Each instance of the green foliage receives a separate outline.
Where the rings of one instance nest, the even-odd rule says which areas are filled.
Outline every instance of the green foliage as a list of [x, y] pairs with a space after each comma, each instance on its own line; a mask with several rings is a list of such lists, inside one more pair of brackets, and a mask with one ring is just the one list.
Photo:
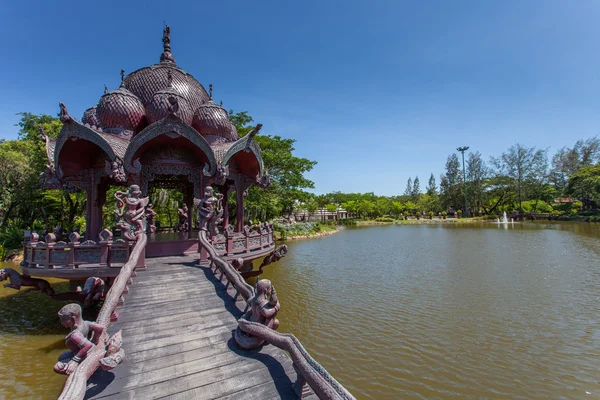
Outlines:
[[300, 222], [293, 224], [276, 224], [274, 228], [276, 231], [280, 233], [280, 237], [284, 239], [290, 236], [304, 236], [313, 234], [321, 232], [326, 229], [319, 223], [317, 222]]
[[378, 219], [377, 217], [375, 221], [380, 222], [394, 222], [394, 220], [393, 218], [385, 217], [379, 217]]
[[[245, 200], [246, 214], [247, 218], [271, 219], [282, 214], [288, 215], [292, 214], [299, 204], [307, 202], [311, 196], [304, 189], [314, 188], [314, 183], [303, 175], [313, 168], [316, 162], [303, 158], [297, 157], [293, 155], [295, 139], [284, 139], [280, 136], [263, 135], [256, 135], [255, 140], [260, 146], [265, 168], [273, 180], [270, 187], [266, 189], [251, 187]], [[229, 114], [241, 137], [245, 135], [252, 129], [253, 118], [246, 112], [235, 113], [232, 109]]]
[[24, 232], [22, 229], [17, 226], [10, 226], [0, 231], [0, 245], [2, 246], [7, 250], [14, 250], [23, 248]]

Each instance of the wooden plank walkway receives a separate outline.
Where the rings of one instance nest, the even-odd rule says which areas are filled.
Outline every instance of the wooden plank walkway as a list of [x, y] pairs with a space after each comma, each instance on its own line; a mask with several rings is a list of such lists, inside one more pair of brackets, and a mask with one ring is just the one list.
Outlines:
[[[245, 307], [243, 299], [234, 300], [235, 291], [219, 281], [208, 267], [198, 267], [198, 255], [147, 259], [147, 271], [138, 272], [122, 306], [118, 307], [119, 321], [110, 325], [110, 335], [121, 329], [126, 360], [112, 372], [97, 371], [88, 382], [86, 399], [298, 399], [292, 387], [298, 378], [290, 359], [284, 351], [270, 345], [251, 351], [240, 350], [231, 335], [237, 326], [237, 319], [243, 314]], [[317, 398], [313, 393], [309, 398]]]

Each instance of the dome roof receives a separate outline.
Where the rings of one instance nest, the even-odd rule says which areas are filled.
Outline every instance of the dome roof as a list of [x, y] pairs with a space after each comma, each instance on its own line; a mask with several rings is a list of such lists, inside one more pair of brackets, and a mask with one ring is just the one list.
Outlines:
[[236, 129], [229, 119], [227, 111], [223, 108], [215, 103], [211, 100], [210, 100], [199, 107], [194, 114], [192, 125], [198, 132], [204, 136], [219, 136], [231, 141], [239, 139], [239, 137]]
[[99, 127], [100, 125], [96, 110], [96, 106], [92, 106], [94, 107], [89, 108], [85, 111], [83, 116], [82, 119], [82, 123], [92, 126]]
[[138, 97], [125, 88], [122, 84], [119, 88], [109, 93], [103, 95], [96, 108], [96, 113], [103, 130], [110, 132], [114, 132], [123, 133], [123, 131], [136, 133], [143, 129], [146, 123], [146, 112], [144, 106]]
[[172, 63], [162, 62], [161, 63], [140, 69], [130, 74], [126, 77], [124, 82], [125, 88], [138, 97], [147, 108], [154, 100], [154, 94], [159, 91], [164, 89], [169, 86], [168, 74], [172, 75], [172, 87], [179, 95], [186, 99], [192, 110], [196, 109], [203, 103], [209, 99], [205, 89], [195, 78]]
[[177, 100], [177, 108], [176, 115], [180, 117], [185, 124], [192, 125], [193, 111], [187, 99], [172, 87], [172, 74], [169, 72], [167, 80], [168, 80], [168, 87], [158, 91], [153, 96], [153, 100], [147, 107], [147, 117], [150, 124], [160, 120], [168, 116], [171, 112], [171, 107], [169, 101], [169, 97], [175, 97]]

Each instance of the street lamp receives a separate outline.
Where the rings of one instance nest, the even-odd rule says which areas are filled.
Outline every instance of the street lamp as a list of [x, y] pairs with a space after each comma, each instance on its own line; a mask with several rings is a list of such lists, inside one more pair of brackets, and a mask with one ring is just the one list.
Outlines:
[[458, 147], [457, 150], [458, 151], [462, 153], [463, 174], [463, 188], [465, 200], [465, 217], [468, 218], [469, 214], [467, 200], [466, 178], [465, 164], [464, 157], [464, 152], [468, 150], [469, 149], [468, 145], [463, 147]]

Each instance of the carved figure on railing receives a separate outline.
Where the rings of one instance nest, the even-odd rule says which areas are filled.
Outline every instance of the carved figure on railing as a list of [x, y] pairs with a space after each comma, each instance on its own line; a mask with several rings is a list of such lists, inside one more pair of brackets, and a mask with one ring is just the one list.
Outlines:
[[106, 353], [105, 357], [100, 360], [101, 368], [106, 371], [113, 369], [117, 366], [123, 361], [125, 354], [123, 349], [121, 348], [122, 344], [122, 338], [121, 331], [119, 331], [110, 338], [106, 347]]
[[157, 229], [155, 225], [155, 216], [158, 214], [151, 208], [153, 207], [151, 203], [149, 203], [146, 207], [145, 212], [147, 224], [147, 233], [149, 234], [153, 234], [155, 233]]
[[183, 204], [183, 208], [179, 209], [178, 208], [179, 222], [175, 227], [175, 232], [188, 232], [189, 226], [189, 212], [188, 208], [186, 204]]
[[211, 236], [218, 234], [217, 226], [222, 220], [223, 210], [222, 203], [223, 195], [219, 193], [218, 198], [214, 196], [212, 187], [206, 186], [204, 193], [204, 197], [201, 199], [194, 199], [194, 205], [198, 208], [200, 215], [199, 230], [207, 230]]
[[3, 285], [6, 288], [12, 288], [18, 290], [23, 286], [31, 287], [33, 288], [29, 290], [38, 290], [43, 293], [53, 296], [55, 293], [54, 289], [50, 286], [49, 282], [45, 280], [37, 278], [33, 278], [28, 275], [23, 275], [19, 274], [16, 270], [9, 268], [0, 269], [0, 282], [9, 279], [11, 282]]
[[[278, 329], [279, 321], [276, 317], [280, 307], [274, 287], [268, 279], [263, 279], [258, 281], [254, 289], [254, 296], [250, 301], [251, 309], [241, 318], [252, 323], [258, 323], [274, 330]], [[238, 327], [235, 332], [235, 339], [239, 346], [246, 349], [256, 348], [264, 343], [265, 339], [257, 336], [249, 335]]]
[[122, 160], [117, 157], [114, 161], [110, 162], [107, 160], [105, 160], [105, 171], [108, 176], [113, 179], [118, 183], [122, 183], [126, 182], [126, 176]]
[[77, 304], [68, 304], [61, 309], [58, 314], [61, 324], [66, 328], [70, 329], [70, 333], [65, 337], [65, 344], [70, 350], [59, 355], [59, 361], [55, 364], [54, 369], [56, 373], [69, 375], [74, 372], [80, 362], [84, 360], [89, 352], [98, 342], [104, 330], [103, 326], [97, 323], [83, 320], [81, 307]]
[[114, 195], [117, 201], [117, 206], [115, 210], [115, 217], [118, 219], [117, 226], [122, 229], [124, 237], [130, 240], [136, 240], [138, 234], [144, 231], [145, 215], [145, 209], [149, 202], [149, 198], [147, 197], [142, 198], [140, 189], [138, 185], [130, 185], [128, 192], [123, 192], [117, 191]]
[[83, 304], [84, 308], [88, 308], [92, 306], [97, 302], [101, 300], [104, 297], [105, 281], [98, 277], [89, 277], [86, 281], [83, 288], [79, 287], [77, 288], [77, 292], [84, 297]]

